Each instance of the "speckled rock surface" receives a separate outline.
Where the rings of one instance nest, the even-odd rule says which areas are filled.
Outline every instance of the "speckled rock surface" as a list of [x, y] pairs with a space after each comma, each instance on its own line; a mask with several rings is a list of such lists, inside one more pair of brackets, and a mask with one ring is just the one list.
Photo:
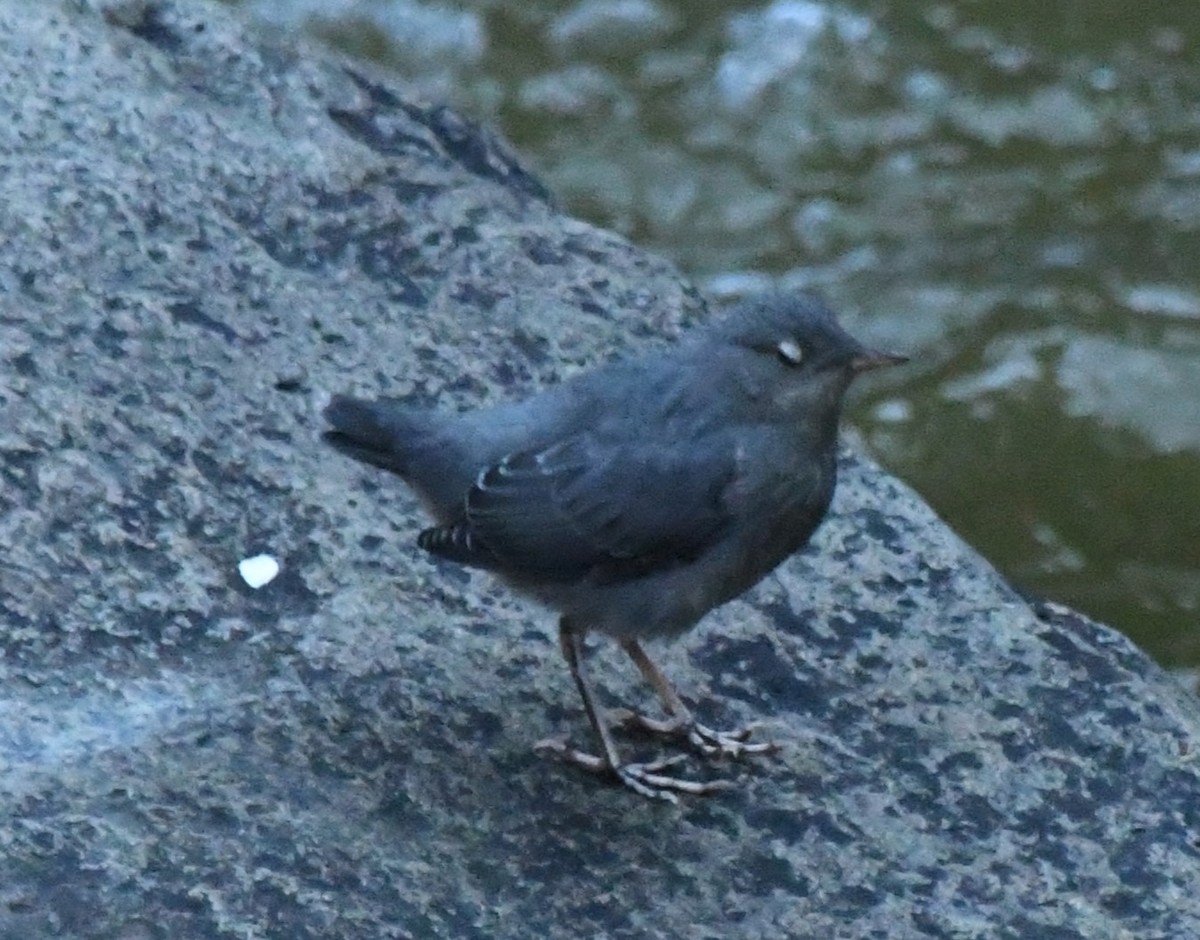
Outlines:
[[[588, 740], [571, 681], [558, 659], [550, 619], [479, 576], [432, 562], [412, 545], [422, 517], [403, 487], [328, 450], [318, 441], [320, 396], [336, 389], [421, 395], [450, 407], [497, 399], [677, 329], [706, 312], [671, 268], [609, 235], [558, 215], [538, 183], [489, 132], [299, 49], [263, 44], [218, 5], [130, 2], [104, 8], [2, 0], [0, 33], [0, 755], [0, 938], [429, 937], [1182, 938], [1200, 936], [1198, 705], [1116, 633], [1061, 608], [1029, 606], [903, 486], [849, 455], [834, 515], [811, 549], [658, 657], [712, 722], [767, 718], [784, 751], [741, 770], [736, 792], [675, 807], [639, 799], [534, 756], [531, 742], [564, 731]], [[625, 662], [605, 651], [596, 656], [598, 679], [616, 700], [645, 702]], [[282, 575], [257, 592], [240, 582], [236, 562], [262, 550], [282, 558]]]

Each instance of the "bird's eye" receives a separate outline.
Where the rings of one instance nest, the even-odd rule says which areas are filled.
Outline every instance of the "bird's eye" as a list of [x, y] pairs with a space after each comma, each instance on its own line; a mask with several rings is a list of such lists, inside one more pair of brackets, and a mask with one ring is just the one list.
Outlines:
[[802, 361], [804, 353], [802, 347], [794, 340], [789, 338], [779, 342], [776, 348], [777, 353], [780, 359], [785, 365], [792, 366], [796, 366]]

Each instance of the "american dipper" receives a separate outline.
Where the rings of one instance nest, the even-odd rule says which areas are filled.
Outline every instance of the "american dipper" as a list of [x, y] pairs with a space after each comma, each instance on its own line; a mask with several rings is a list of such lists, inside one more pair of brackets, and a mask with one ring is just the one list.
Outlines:
[[723, 733], [701, 725], [642, 648], [641, 639], [679, 635], [714, 608], [742, 594], [805, 544], [826, 514], [835, 488], [837, 429], [844, 394], [855, 375], [905, 359], [866, 348], [841, 328], [828, 308], [810, 296], [775, 293], [751, 298], [672, 347], [575, 376], [526, 400], [459, 414], [409, 406], [393, 400], [366, 401], [337, 395], [326, 408], [327, 440], [346, 454], [398, 474], [417, 492], [438, 524], [419, 533], [418, 546], [436, 556], [489, 571], [559, 612], [560, 645], [598, 740], [598, 756], [553, 739], [534, 745], [575, 765], [619, 781], [641, 794], [674, 801], [676, 792], [707, 794], [729, 786], [726, 780], [692, 781], [666, 773], [681, 757], [642, 763], [623, 763], [584, 669], [584, 636], [592, 630], [609, 635], [625, 650], [663, 703], [665, 720], [623, 711], [619, 724], [679, 738], [707, 756], [734, 756], [771, 750], [772, 743], [748, 741], [753, 727]]

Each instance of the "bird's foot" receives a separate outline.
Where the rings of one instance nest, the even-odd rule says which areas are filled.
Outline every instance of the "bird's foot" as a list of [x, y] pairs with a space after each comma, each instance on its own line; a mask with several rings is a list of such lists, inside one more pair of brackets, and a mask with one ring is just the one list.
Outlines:
[[682, 740], [703, 756], [719, 758], [739, 758], [746, 755], [771, 753], [779, 749], [778, 743], [773, 741], [749, 741], [753, 734], [761, 727], [761, 723], [751, 723], [741, 728], [730, 731], [718, 731], [699, 723], [690, 715], [672, 717], [664, 719], [655, 719], [628, 709], [621, 708], [609, 713], [609, 718], [613, 726], [625, 729], [632, 729]]
[[695, 781], [676, 777], [662, 772], [680, 763], [685, 758], [677, 756], [644, 763], [625, 763], [614, 766], [602, 757], [577, 750], [561, 739], [546, 739], [536, 743], [533, 748], [540, 754], [552, 754], [561, 760], [595, 774], [612, 778], [643, 796], [678, 803], [678, 794], [708, 795], [729, 789], [734, 785], [730, 780]]

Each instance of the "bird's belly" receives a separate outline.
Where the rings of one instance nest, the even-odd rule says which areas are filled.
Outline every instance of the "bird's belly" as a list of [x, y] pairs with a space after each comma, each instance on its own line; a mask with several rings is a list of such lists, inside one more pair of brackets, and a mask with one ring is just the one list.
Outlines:
[[794, 549], [794, 538], [785, 545], [741, 545], [732, 540], [722, 543], [691, 563], [635, 579], [606, 584], [582, 583], [535, 589], [533, 593], [582, 628], [616, 637], [654, 638], [678, 635], [692, 627], [708, 612], [742, 594], [783, 561]]

